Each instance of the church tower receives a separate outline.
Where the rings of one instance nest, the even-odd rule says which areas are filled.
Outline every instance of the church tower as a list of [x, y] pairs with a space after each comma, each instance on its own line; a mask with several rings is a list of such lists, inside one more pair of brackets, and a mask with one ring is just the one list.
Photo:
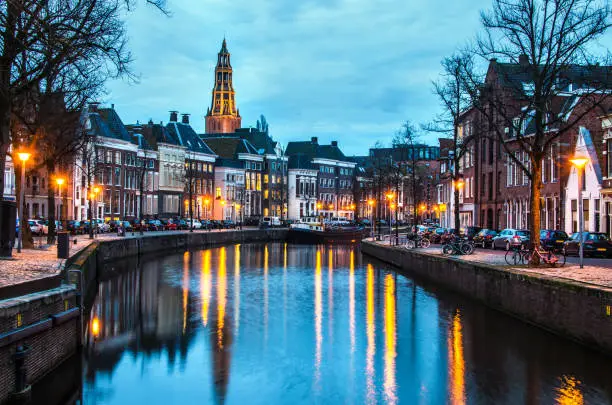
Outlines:
[[232, 69], [230, 61], [230, 53], [228, 52], [225, 38], [224, 37], [221, 49], [218, 55], [218, 59], [215, 71], [215, 83], [212, 94], [212, 103], [207, 112], [205, 119], [206, 133], [210, 134], [215, 133], [232, 133], [241, 126], [241, 118], [235, 103], [235, 93], [232, 82]]

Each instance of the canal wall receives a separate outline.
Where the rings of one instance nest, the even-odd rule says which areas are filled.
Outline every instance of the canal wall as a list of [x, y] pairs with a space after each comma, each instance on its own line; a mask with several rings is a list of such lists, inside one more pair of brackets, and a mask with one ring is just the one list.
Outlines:
[[75, 286], [66, 285], [61, 287], [30, 294], [16, 298], [0, 301], [0, 403], [25, 403], [29, 400], [31, 384], [45, 376], [53, 368], [75, 354], [78, 346], [80, 313]]
[[405, 249], [398, 247], [383, 246], [369, 241], [362, 241], [361, 246], [362, 252], [397, 267], [407, 274], [418, 276], [477, 300], [487, 305], [559, 335], [612, 355], [612, 289], [594, 286], [576, 281], [554, 278], [494, 267], [490, 265]]
[[93, 298], [105, 263], [139, 256], [144, 258], [166, 252], [182, 251], [224, 244], [286, 240], [287, 229], [243, 230], [216, 232], [146, 233], [143, 237], [129, 237], [95, 241], [87, 247], [70, 258], [59, 276], [47, 278], [43, 284], [44, 290], [21, 296], [0, 300], [0, 404], [25, 404], [31, 399], [31, 384], [37, 383], [63, 362], [73, 358], [80, 344], [82, 319], [80, 304]]

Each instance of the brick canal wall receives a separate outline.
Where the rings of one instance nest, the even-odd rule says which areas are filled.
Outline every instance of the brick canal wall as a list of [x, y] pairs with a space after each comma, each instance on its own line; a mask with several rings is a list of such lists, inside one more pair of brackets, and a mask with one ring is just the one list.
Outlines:
[[[128, 258], [140, 255], [144, 256], [167, 252], [182, 251], [223, 244], [273, 241], [286, 239], [287, 229], [272, 229], [260, 230], [250, 229], [222, 232], [196, 232], [148, 234], [141, 238], [123, 238], [107, 240], [98, 240], [70, 259], [65, 271], [56, 281], [63, 280], [66, 284], [59, 287], [0, 301], [0, 404], [13, 403], [26, 403], [30, 397], [30, 390], [29, 386], [39, 381], [67, 359], [73, 358], [79, 345], [80, 315], [78, 288], [81, 276], [85, 298], [94, 296], [104, 263]], [[19, 355], [23, 350], [23, 365], [19, 367]], [[19, 381], [22, 375], [24, 381]]]
[[407, 274], [416, 275], [482, 302], [487, 305], [557, 334], [612, 355], [612, 289], [566, 280], [498, 268], [481, 263], [477, 263], [394, 247], [383, 246], [367, 241], [362, 241], [361, 246], [362, 252], [397, 267]]
[[[29, 397], [29, 385], [43, 377], [55, 366], [75, 353], [78, 345], [79, 316], [80, 310], [77, 305], [76, 287], [67, 285], [61, 287], [6, 300], [0, 302], [0, 403], [4, 404], [10, 401], [20, 403]], [[18, 367], [21, 360], [22, 366]], [[23, 357], [19, 359], [21, 353]]]

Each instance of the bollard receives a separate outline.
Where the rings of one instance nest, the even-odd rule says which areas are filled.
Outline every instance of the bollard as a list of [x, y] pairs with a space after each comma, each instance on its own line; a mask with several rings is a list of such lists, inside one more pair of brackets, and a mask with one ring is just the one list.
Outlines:
[[30, 349], [25, 345], [18, 345], [13, 356], [13, 360], [15, 365], [15, 392], [11, 393], [9, 403], [14, 404], [26, 404], [30, 402], [31, 396], [31, 387], [27, 383], [27, 371], [25, 365], [26, 356]]

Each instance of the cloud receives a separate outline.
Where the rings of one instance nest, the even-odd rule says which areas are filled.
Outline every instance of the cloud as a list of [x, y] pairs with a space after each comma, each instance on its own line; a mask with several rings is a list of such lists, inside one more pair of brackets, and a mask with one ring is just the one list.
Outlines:
[[[227, 37], [234, 73], [234, 87], [244, 126], [254, 125], [261, 113], [267, 117], [272, 135], [283, 142], [318, 136], [322, 143], [337, 139], [346, 154], [363, 154], [378, 140], [388, 143], [405, 120], [421, 123], [431, 121], [440, 107], [431, 90], [431, 82], [440, 72], [439, 62], [477, 32], [479, 10], [489, 6], [490, 0], [433, 0], [426, 2], [411, 0], [310, 0], [303, 1], [253, 0], [175, 0], [168, 2], [173, 14], [169, 18], [149, 7], [141, 6], [128, 18], [127, 25], [135, 60], [134, 69], [141, 76], [138, 85], [117, 81], [110, 84], [108, 102], [113, 102], [125, 123], [147, 120], [167, 121], [169, 109], [192, 114], [192, 123], [197, 131], [204, 132], [204, 114], [211, 101], [214, 66], [223, 35]], [[434, 135], [427, 140], [435, 143]]]

